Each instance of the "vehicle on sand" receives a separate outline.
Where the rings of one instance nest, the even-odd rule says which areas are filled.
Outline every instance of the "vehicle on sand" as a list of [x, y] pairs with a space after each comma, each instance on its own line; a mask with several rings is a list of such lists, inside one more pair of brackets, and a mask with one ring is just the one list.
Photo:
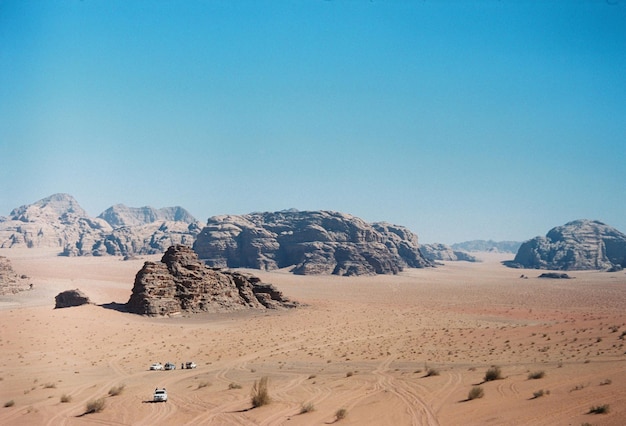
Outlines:
[[154, 402], [167, 402], [168, 397], [167, 392], [165, 388], [160, 389], [156, 388], [154, 392], [153, 401]]
[[163, 365], [160, 363], [155, 363], [150, 366], [150, 370], [163, 370]]

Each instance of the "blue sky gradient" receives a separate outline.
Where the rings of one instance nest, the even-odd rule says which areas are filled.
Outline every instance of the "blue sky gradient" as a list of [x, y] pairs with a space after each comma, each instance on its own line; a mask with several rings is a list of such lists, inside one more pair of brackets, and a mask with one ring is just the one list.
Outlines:
[[574, 219], [598, 219], [626, 233], [626, 1], [337, 1], [312, 0], [270, 1], [0, 1], [0, 215], [57, 192], [70, 193], [94, 217], [113, 204], [160, 207], [180, 205], [204, 222], [210, 216], [286, 209], [343, 211], [370, 221], [386, 221], [409, 227], [424, 242], [452, 243], [473, 239], [526, 240]]

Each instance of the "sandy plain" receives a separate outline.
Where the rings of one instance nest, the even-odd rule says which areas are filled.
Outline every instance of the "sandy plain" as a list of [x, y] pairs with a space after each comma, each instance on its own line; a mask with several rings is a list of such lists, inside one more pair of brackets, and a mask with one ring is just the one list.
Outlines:
[[[46, 250], [0, 250], [0, 255], [10, 258], [15, 272], [31, 277], [34, 289], [0, 299], [0, 425], [328, 425], [624, 425], [626, 420], [626, 272], [571, 272], [572, 280], [537, 279], [541, 271], [508, 269], [499, 263], [512, 255], [480, 254], [481, 263], [450, 262], [436, 268], [409, 269], [396, 276], [353, 277], [295, 276], [283, 270], [271, 272], [249, 271], [281, 289], [285, 295], [304, 304], [294, 310], [150, 318], [122, 312], [117, 308], [128, 300], [135, 275], [146, 260], [158, 260], [159, 256], [126, 261], [111, 257], [61, 258]], [[54, 296], [62, 290], [80, 288], [95, 304], [54, 310]], [[268, 376], [271, 404], [251, 409], [250, 392], [255, 381]], [[168, 388], [168, 403], [150, 403], [156, 386]], [[104, 411], [85, 415], [87, 402], [100, 398], [105, 400]], [[150, 363], [171, 361], [179, 367], [172, 371], [148, 371]], [[503, 379], [483, 382], [488, 367], [499, 365]], [[484, 390], [483, 398], [468, 400], [468, 392], [476, 385]], [[590, 414], [590, 407], [609, 405], [608, 414]], [[181, 371], [180, 362], [196, 361], [198, 369]], [[124, 387], [119, 395], [109, 396], [110, 389]], [[335, 415], [340, 408], [348, 414], [339, 421]], [[534, 372], [543, 372], [541, 379], [528, 378]], [[303, 405], [313, 409], [301, 414]]]

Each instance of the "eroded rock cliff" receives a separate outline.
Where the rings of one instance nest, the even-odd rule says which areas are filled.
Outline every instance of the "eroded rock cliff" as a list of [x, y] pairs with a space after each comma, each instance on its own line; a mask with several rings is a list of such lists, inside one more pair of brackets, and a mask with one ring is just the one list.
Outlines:
[[127, 303], [127, 309], [131, 312], [144, 315], [168, 315], [181, 313], [208, 312], [226, 312], [250, 308], [259, 309], [271, 309], [296, 307], [297, 303], [286, 298], [271, 284], [262, 283], [259, 278], [246, 274], [214, 269], [205, 265], [191, 248], [183, 245], [169, 247], [163, 256], [161, 262], [146, 262], [141, 270], [137, 273], [131, 297]]
[[592, 220], [576, 220], [550, 230], [545, 237], [539, 236], [523, 243], [520, 247], [513, 261], [505, 262], [506, 266], [526, 268], [558, 270], [605, 270], [626, 267], [626, 235], [615, 229], [601, 222]]
[[420, 252], [417, 236], [404, 227], [383, 223], [369, 224], [359, 218], [346, 214], [328, 211], [306, 211], [287, 210], [277, 212], [255, 213], [240, 216], [234, 215], [217, 216], [210, 218], [192, 247], [208, 265], [218, 267], [245, 267], [266, 270], [290, 267], [294, 274], [320, 274], [351, 275], [396, 274], [406, 267], [419, 268], [433, 265]]

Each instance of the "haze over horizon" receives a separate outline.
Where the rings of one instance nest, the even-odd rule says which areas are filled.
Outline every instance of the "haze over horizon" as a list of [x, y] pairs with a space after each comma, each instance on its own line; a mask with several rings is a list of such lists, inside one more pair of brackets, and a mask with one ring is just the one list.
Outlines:
[[352, 214], [369, 222], [384, 221], [408, 227], [424, 242], [452, 243], [478, 239], [523, 241], [545, 233], [551, 228], [576, 219], [597, 219], [626, 233], [626, 2], [580, 1], [562, 2], [454, 1], [211, 1], [168, 2], [78, 1], [0, 1], [0, 155], [0, 216], [55, 193], [70, 193], [92, 217], [118, 202], [131, 207], [183, 207], [203, 223], [209, 216], [289, 209], [332, 210]]

